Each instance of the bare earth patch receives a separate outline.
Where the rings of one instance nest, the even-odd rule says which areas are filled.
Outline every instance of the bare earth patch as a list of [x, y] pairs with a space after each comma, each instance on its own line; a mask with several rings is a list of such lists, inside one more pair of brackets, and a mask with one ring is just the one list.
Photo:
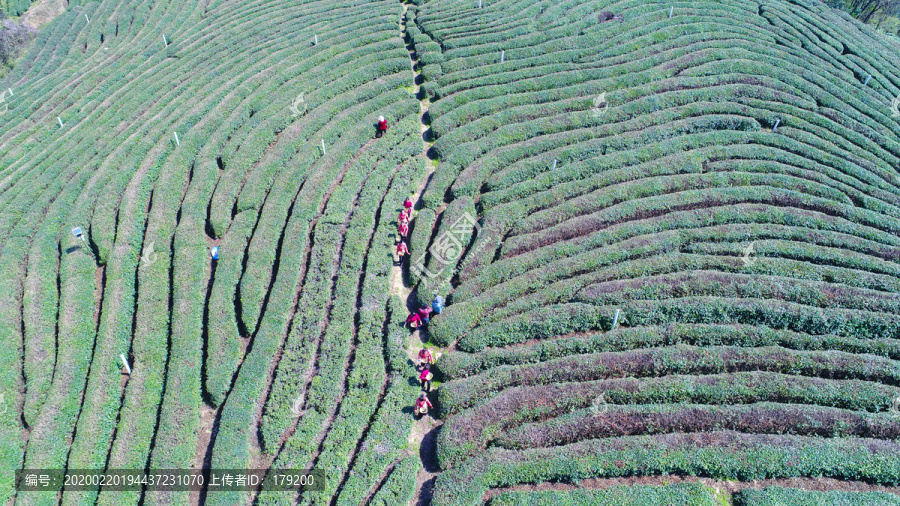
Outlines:
[[46, 24], [65, 11], [68, 5], [68, 0], [38, 0], [23, 14], [21, 19], [22, 23], [27, 25], [32, 28], [39, 29]]
[[[211, 454], [209, 451], [209, 445], [216, 416], [216, 409], [203, 404], [201, 406], [200, 427], [196, 454], [191, 466], [195, 469], [208, 468], [211, 466]], [[190, 493], [189, 500], [191, 505], [196, 505], [200, 504], [200, 491], [194, 491]]]

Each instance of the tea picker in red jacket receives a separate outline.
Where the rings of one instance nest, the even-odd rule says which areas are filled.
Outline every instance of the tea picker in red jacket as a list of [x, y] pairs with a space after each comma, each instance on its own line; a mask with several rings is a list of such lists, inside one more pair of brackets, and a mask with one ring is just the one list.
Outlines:
[[423, 323], [418, 313], [414, 312], [409, 315], [406, 320], [406, 323], [409, 327], [414, 329], [418, 327]]
[[433, 406], [427, 396], [426, 392], [422, 392], [416, 401], [415, 406], [415, 413], [416, 419], [424, 415], [428, 414], [428, 409]]
[[407, 246], [405, 242], [401, 240], [396, 249], [396, 253], [398, 257], [398, 261], [403, 261], [404, 255], [408, 255], [409, 251]]
[[431, 352], [427, 347], [423, 347], [418, 353], [417, 362], [417, 369], [421, 371], [425, 366], [427, 364], [434, 364], [435, 360]]
[[430, 314], [432, 310], [429, 306], [421, 306], [417, 311], [417, 313], [424, 324], [429, 323], [430, 318]]
[[381, 138], [384, 133], [387, 129], [387, 124], [385, 119], [383, 116], [379, 116], [376, 131], [376, 138]]
[[431, 390], [431, 382], [433, 375], [430, 370], [430, 364], [426, 363], [419, 377], [423, 391], [427, 392]]

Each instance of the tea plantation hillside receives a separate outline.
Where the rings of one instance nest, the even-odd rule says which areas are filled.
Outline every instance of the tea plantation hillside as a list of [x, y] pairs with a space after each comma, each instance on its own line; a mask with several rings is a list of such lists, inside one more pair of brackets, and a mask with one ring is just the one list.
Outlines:
[[[422, 55], [435, 153], [442, 161], [424, 196], [425, 205], [440, 217], [430, 255], [464, 213], [478, 215], [481, 225], [455, 269], [431, 258], [418, 277], [431, 290], [453, 290], [447, 310], [428, 325], [432, 342], [459, 350], [440, 360], [439, 410], [445, 422], [438, 435], [435, 504], [474, 504], [503, 490], [518, 490], [497, 504], [596, 504], [601, 497], [551, 495], [567, 483], [601, 487], [603, 479], [622, 477], [700, 476], [752, 485], [753, 480], [798, 478], [788, 483], [807, 488], [891, 489], [900, 484], [900, 161], [898, 44], [815, 1], [731, 2], [486, 2], [482, 9], [450, 0], [432, 0], [417, 6], [414, 40]], [[798, 490], [792, 501], [822, 503]], [[529, 496], [527, 483], [551, 490]]]
[[1, 12], [7, 15], [18, 16], [24, 13], [28, 8], [32, 2], [32, 0], [0, 0], [0, 12]]
[[[0, 293], [0, 340], [4, 345], [0, 381], [6, 409], [0, 420], [0, 503], [14, 497], [12, 468], [81, 469], [266, 468], [317, 468], [327, 475], [325, 490], [294, 497], [305, 502], [355, 504], [378, 494], [395, 494], [404, 481], [387, 479], [394, 469], [408, 469], [409, 406], [418, 390], [397, 372], [407, 365], [401, 352], [390, 353], [384, 347], [394, 210], [424, 175], [418, 101], [411, 93], [414, 72], [399, 27], [401, 6], [395, 1], [333, 0], [316, 2], [114, 1], [71, 3], [67, 11], [48, 25], [5, 82], [0, 121]], [[230, 504], [248, 501], [251, 493], [196, 494], [104, 491], [63, 493], [63, 504]], [[54, 494], [18, 493], [15, 504], [57, 504]], [[378, 115], [391, 121], [385, 138], [371, 141]], [[291, 499], [261, 495], [260, 505]], [[75, 226], [84, 229], [85, 243], [71, 234]], [[124, 374], [121, 353], [128, 359], [132, 374]], [[210, 261], [210, 247], [219, 246], [218, 261]]]
[[[900, 44], [813, 0], [682, 2], [567, 0], [75, 1], [44, 27], [0, 87], [0, 344], [0, 504], [255, 504], [723, 504], [900, 504]], [[250, 491], [65, 490], [61, 494], [15, 491], [13, 470], [20, 469], [314, 469], [322, 472], [322, 489], [296, 492]], [[414, 421], [411, 407], [420, 390], [412, 358], [425, 340], [440, 348], [432, 414]], [[434, 294], [444, 295], [448, 306], [421, 331], [402, 327], [408, 311]], [[400, 205], [411, 194], [415, 203], [407, 261], [393, 262]], [[373, 139], [378, 116], [388, 120], [386, 135]]]

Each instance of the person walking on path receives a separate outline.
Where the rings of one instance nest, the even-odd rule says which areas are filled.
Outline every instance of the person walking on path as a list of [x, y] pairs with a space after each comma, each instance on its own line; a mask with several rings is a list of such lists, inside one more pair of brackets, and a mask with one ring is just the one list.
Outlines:
[[377, 125], [376, 130], [376, 138], [381, 138], [387, 129], [387, 124], [385, 119], [383, 116], [379, 116]]
[[423, 347], [418, 354], [418, 360], [417, 369], [423, 369], [427, 365], [434, 364], [435, 360], [431, 352], [427, 347]]
[[415, 406], [415, 415], [416, 419], [428, 414], [428, 409], [434, 407], [430, 401], [427, 396], [427, 392], [422, 392], [416, 401]]
[[430, 314], [432, 310], [429, 306], [423, 306], [418, 309], [417, 313], [424, 324], [429, 323], [430, 319]]
[[408, 234], [409, 230], [408, 225], [407, 223], [400, 223], [398, 229], [401, 239], [401, 241], [405, 239]]
[[412, 196], [410, 196], [404, 201], [403, 206], [407, 211], [411, 211], [413, 206]]
[[409, 255], [410, 253], [406, 244], [405, 241], [401, 240], [396, 249], [396, 253], [398, 257], [398, 262], [402, 262], [405, 255]]
[[409, 212], [405, 207], [400, 213], [398, 217], [398, 223], [406, 223], [408, 224], [410, 219]]
[[430, 371], [430, 365], [426, 363], [419, 377], [423, 391], [428, 392], [431, 390], [431, 382], [433, 375]]
[[435, 294], [434, 299], [432, 303], [432, 309], [435, 314], [439, 314], [443, 311], [444, 307], [444, 301], [443, 297]]
[[413, 329], [417, 328], [423, 323], [418, 313], [414, 312], [409, 315], [406, 320], [406, 324]]

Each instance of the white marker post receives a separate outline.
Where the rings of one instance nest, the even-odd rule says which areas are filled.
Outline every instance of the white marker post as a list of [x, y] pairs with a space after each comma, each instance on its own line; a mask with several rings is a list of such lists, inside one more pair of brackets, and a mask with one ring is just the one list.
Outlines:
[[168, 43], [166, 38], [164, 34], [163, 37], [163, 38], [165, 46], [166, 48], [168, 45]]
[[323, 154], [323, 157], [326, 153], [325, 145], [324, 143], [324, 139], [322, 139], [321, 142], [321, 146]]
[[671, 18], [673, 14], [674, 10], [674, 6], [673, 5], [670, 9], [669, 18]]
[[125, 368], [128, 375], [131, 375], [132, 372], [130, 367], [124, 354], [120, 354], [120, 357], [123, 363]]
[[9, 93], [10, 91], [10, 95], [11, 97], [13, 96], [13, 92], [12, 92], [11, 88], [8, 88]]
[[616, 328], [617, 324], [618, 324], [618, 320], [620, 312], [619, 308], [618, 310], [617, 308], [615, 314], [614, 318], [614, 322], [613, 322], [611, 330]]
[[318, 45], [318, 41], [317, 34], [315, 34], [314, 37], [314, 45]]
[[85, 12], [84, 15], [88, 23], [90, 22], [90, 20], [87, 14]]
[[865, 82], [864, 81], [864, 86], [868, 84], [869, 80], [871, 79], [871, 75], [868, 75], [868, 76]]
[[63, 126], [63, 121], [62, 123], [61, 118], [58, 117], [58, 121], [60, 125], [61, 129]]
[[501, 53], [501, 59], [500, 63], [503, 63], [505, 59], [505, 50], [502, 50]]
[[478, 8], [481, 9], [482, 7], [482, 0], [479, 0]]
[[773, 128], [773, 132], [775, 132], [780, 122], [780, 120], [781, 119], [777, 120], [775, 126]]
[[180, 146], [179, 137], [178, 139], [177, 132], [173, 132], [175, 140], [177, 145]]
[[552, 171], [553, 170], [555, 171], [557, 165], [557, 161], [555, 158], [553, 161]]

